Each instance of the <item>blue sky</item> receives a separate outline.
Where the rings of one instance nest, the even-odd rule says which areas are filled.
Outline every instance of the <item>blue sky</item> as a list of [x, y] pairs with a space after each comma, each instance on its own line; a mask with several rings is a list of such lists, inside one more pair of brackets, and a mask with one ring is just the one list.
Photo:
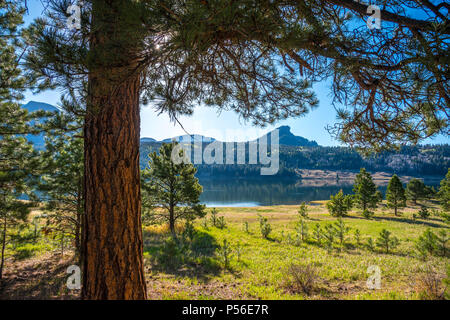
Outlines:
[[[316, 141], [321, 145], [336, 146], [341, 144], [332, 138], [324, 127], [333, 124], [336, 120], [336, 113], [331, 103], [330, 90], [330, 83], [324, 82], [314, 85], [314, 89], [320, 102], [319, 107], [313, 110], [304, 117], [280, 121], [274, 125], [261, 129], [252, 127], [250, 123], [245, 123], [236, 113], [229, 111], [224, 111], [219, 114], [215, 108], [209, 108], [200, 106], [195, 109], [193, 116], [189, 117], [183, 117], [179, 119], [186, 131], [190, 134], [199, 134], [216, 138], [225, 141], [229, 140], [242, 141], [255, 138], [268, 131], [282, 125], [290, 125], [292, 133]], [[187, 133], [177, 124], [171, 123], [166, 115], [158, 115], [150, 105], [141, 109], [141, 137], [151, 137], [159, 140]], [[26, 92], [24, 103], [32, 100], [57, 105], [60, 99], [60, 91], [47, 91], [42, 93], [34, 95], [30, 92]], [[25, 23], [29, 23], [33, 19], [41, 15], [43, 9], [40, 1], [34, 0], [28, 3], [29, 13], [25, 18]], [[429, 139], [425, 142], [435, 144], [442, 143], [450, 143], [450, 136], [439, 136], [433, 139]]]

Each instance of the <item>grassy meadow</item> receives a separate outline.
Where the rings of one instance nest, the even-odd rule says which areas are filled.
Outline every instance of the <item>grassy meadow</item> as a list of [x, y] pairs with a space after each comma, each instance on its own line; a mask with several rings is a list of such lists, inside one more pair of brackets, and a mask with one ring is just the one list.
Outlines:
[[[428, 227], [435, 231], [449, 227], [439, 217], [433, 216], [425, 220], [412, 218], [418, 207], [407, 207], [398, 218], [382, 205], [373, 219], [367, 220], [355, 211], [343, 219], [346, 225], [351, 228], [342, 247], [338, 242], [331, 251], [311, 239], [313, 226], [316, 222], [323, 226], [335, 222], [336, 218], [330, 216], [325, 207], [325, 202], [313, 202], [308, 208], [309, 217], [306, 221], [309, 231], [309, 239], [305, 241], [296, 241], [296, 227], [298, 219], [298, 206], [285, 206], [238, 208], [218, 208], [218, 216], [224, 216], [226, 223], [226, 228], [213, 227], [208, 215], [207, 221], [197, 221], [195, 225], [196, 234], [187, 249], [179, 254], [168, 239], [167, 227], [144, 227], [144, 248], [150, 298], [159, 299], [368, 299], [415, 299], [426, 298], [426, 284], [431, 273], [437, 279], [445, 277], [446, 268], [449, 264], [448, 256], [423, 259], [415, 250], [416, 240]], [[308, 295], [298, 290], [287, 270], [291, 264], [302, 265], [311, 264], [317, 272], [314, 288]], [[382, 229], [387, 229], [400, 240], [400, 245], [388, 254], [381, 252], [380, 247], [371, 252], [365, 245], [370, 236], [375, 241]], [[367, 288], [366, 282], [369, 276], [366, 269], [371, 265], [377, 265], [381, 271], [381, 288], [373, 290]], [[266, 217], [273, 230], [266, 240], [261, 236], [258, 215]], [[230, 248], [230, 265], [225, 269], [222, 253], [225, 239]], [[359, 245], [356, 241], [354, 231], [360, 229], [361, 239]], [[247, 233], [245, 222], [249, 225]], [[179, 258], [171, 260], [174, 255]]]
[[[429, 227], [434, 233], [449, 227], [438, 214], [432, 215], [426, 220], [412, 216], [419, 210], [419, 206], [410, 206], [402, 210], [401, 216], [396, 216], [382, 204], [372, 219], [364, 219], [356, 209], [342, 220], [350, 228], [341, 247], [337, 240], [331, 249], [313, 239], [313, 225], [318, 224], [323, 226], [336, 223], [337, 219], [329, 215], [325, 205], [326, 201], [318, 201], [308, 204], [308, 218], [304, 220], [308, 229], [308, 238], [302, 241], [297, 237], [298, 206], [284, 206], [237, 208], [217, 208], [219, 218], [224, 217], [225, 227], [221, 228], [212, 226], [210, 208], [205, 219], [199, 219], [194, 222], [194, 231], [189, 233], [182, 224], [178, 224], [178, 237], [174, 242], [166, 225], [143, 226], [145, 267], [149, 299], [416, 299], [435, 298], [429, 291], [442, 293], [444, 289], [442, 283], [449, 265], [449, 256], [443, 257], [437, 256], [422, 258], [414, 247], [418, 238]], [[35, 243], [19, 250], [21, 256], [9, 254], [13, 252], [10, 245], [7, 249], [5, 279], [0, 298], [27, 298], [76, 299], [80, 293], [76, 291], [69, 291], [65, 286], [67, 266], [75, 263], [70, 250], [61, 251], [61, 241], [43, 237]], [[377, 247], [372, 251], [366, 246], [368, 238], [376, 239], [382, 229], [386, 229], [401, 241], [397, 247], [387, 254]], [[314, 271], [310, 293], [306, 293], [301, 289], [289, 269], [291, 265], [310, 266]], [[366, 271], [370, 265], [379, 266], [381, 273], [381, 289], [368, 289], [366, 282], [370, 274]], [[261, 237], [259, 215], [266, 217], [272, 229], [267, 239]], [[440, 210], [435, 202], [427, 202], [428, 209]], [[360, 231], [360, 240], [358, 245], [355, 235], [356, 228]], [[223, 255], [225, 239], [227, 255]], [[230, 261], [225, 265], [224, 256]]]

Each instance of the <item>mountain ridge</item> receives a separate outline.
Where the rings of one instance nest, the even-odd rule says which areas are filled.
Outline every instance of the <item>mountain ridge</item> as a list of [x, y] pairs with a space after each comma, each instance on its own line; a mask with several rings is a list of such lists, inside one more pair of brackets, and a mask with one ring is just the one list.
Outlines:
[[[272, 134], [275, 130], [279, 130], [279, 144], [289, 146], [310, 147], [319, 146], [316, 141], [307, 139], [303, 137], [294, 135], [291, 131], [291, 127], [284, 125], [286, 126], [281, 126], [273, 130], [258, 138], [259, 140], [266, 135], [268, 143], [270, 144]], [[182, 142], [201, 142], [210, 143], [208, 142], [219, 141], [214, 138], [196, 134], [191, 135], [181, 135], [161, 140], [157, 140], [150, 137], [144, 137], [140, 138], [140, 143], [169, 143], [173, 141]], [[21, 106], [21, 107], [31, 112], [42, 110], [52, 112], [57, 111], [61, 111], [59, 108], [47, 103], [31, 100]], [[30, 138], [36, 146], [44, 146], [44, 139], [43, 135], [37, 135]]]
[[[370, 171], [376, 172], [383, 171], [407, 175], [435, 175], [444, 176], [450, 166], [450, 145], [446, 144], [410, 146], [404, 146], [398, 151], [385, 151], [367, 158], [362, 156], [352, 148], [346, 147], [336, 147], [320, 146], [315, 142], [293, 134], [289, 126], [278, 126], [280, 142], [280, 170], [277, 176], [292, 177], [299, 177], [298, 169], [325, 170], [358, 170], [363, 167]], [[248, 177], [260, 175], [259, 165], [236, 165], [232, 166], [222, 165], [199, 165], [199, 174], [214, 177], [225, 176]], [[143, 168], [147, 165], [149, 152], [158, 150], [162, 142], [144, 136], [141, 141], [140, 163]], [[31, 112], [39, 110], [54, 111], [61, 110], [49, 104], [31, 101], [22, 106]], [[45, 133], [37, 135], [29, 135], [25, 137], [39, 149], [44, 148], [45, 144]], [[266, 133], [269, 145], [273, 131]], [[204, 142], [209, 142], [214, 138], [205, 137]], [[199, 139], [204, 136], [197, 135], [193, 137]], [[171, 138], [162, 141], [170, 142]], [[180, 139], [187, 136], [177, 136]]]
[[[55, 112], [61, 112], [60, 109], [52, 105], [45, 103], [31, 100], [25, 104], [21, 105], [21, 108], [25, 109], [30, 113], [38, 111]], [[45, 133], [43, 132], [38, 134], [32, 135], [34, 134], [29, 134], [25, 135], [26, 139], [34, 145], [37, 150], [43, 150], [45, 147]], [[35, 123], [34, 119], [31, 123]], [[41, 120], [45, 119], [44, 116]]]
[[[260, 137], [256, 140], [251, 141], [256, 141], [267, 135], [267, 140], [270, 145], [272, 133], [276, 130], [279, 130], [279, 144], [288, 146], [309, 147], [314, 147], [319, 146], [317, 142], [313, 140], [309, 140], [301, 136], [297, 136], [292, 133], [290, 126], [281, 126], [273, 130]], [[159, 141], [153, 138], [148, 137], [144, 137], [140, 139], [142, 143], [148, 142], [163, 143], [169, 143], [173, 141], [182, 142], [211, 142], [215, 141], [222, 142], [214, 138], [196, 134], [191, 135], [182, 135], [160, 140]]]
[[40, 111], [40, 110], [52, 112], [57, 111], [61, 111], [59, 108], [47, 103], [30, 100], [30, 101], [25, 104], [21, 105], [21, 107], [27, 110], [30, 112]]

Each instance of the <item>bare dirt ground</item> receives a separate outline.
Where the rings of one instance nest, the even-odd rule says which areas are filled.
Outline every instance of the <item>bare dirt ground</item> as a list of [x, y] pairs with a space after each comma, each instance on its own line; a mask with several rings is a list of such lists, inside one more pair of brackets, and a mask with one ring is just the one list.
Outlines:
[[7, 260], [6, 269], [0, 284], [0, 300], [10, 300], [8, 299], [20, 300], [24, 299], [31, 300], [50, 300], [57, 299], [59, 300], [76, 299], [80, 296], [78, 290], [67, 290], [66, 285], [68, 274], [66, 274], [67, 267], [74, 264], [71, 253], [61, 257], [60, 253], [49, 252], [42, 255], [21, 261]]
[[[68, 266], [74, 264], [71, 254], [67, 254], [62, 259], [60, 253], [50, 252], [43, 255], [20, 261], [9, 260], [4, 274], [3, 279], [0, 283], [0, 300], [69, 300], [80, 299], [80, 292], [76, 290], [67, 290], [66, 285], [67, 277], [69, 276], [66, 272]], [[206, 284], [202, 283], [194, 284], [183, 281], [173, 282], [168, 282], [163, 277], [152, 275], [147, 275], [147, 287], [149, 299], [165, 299], [198, 298], [199, 294], [205, 297], [213, 297], [221, 299], [236, 299], [249, 298], [242, 295], [237, 287], [235, 283], [226, 284], [218, 281], [214, 281]], [[177, 292], [183, 292], [183, 295], [177, 296]]]

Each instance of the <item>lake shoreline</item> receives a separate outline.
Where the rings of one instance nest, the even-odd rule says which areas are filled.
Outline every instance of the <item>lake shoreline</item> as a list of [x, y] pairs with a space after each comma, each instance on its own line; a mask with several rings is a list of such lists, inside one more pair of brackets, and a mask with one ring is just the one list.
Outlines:
[[[247, 178], [239, 177], [207, 179], [201, 178], [198, 180], [203, 187], [203, 192], [200, 198], [201, 203], [205, 204], [209, 207], [249, 207], [283, 205], [298, 205], [303, 202], [322, 201], [330, 199], [330, 196], [336, 194], [341, 190], [346, 194], [353, 194], [353, 188], [354, 180], [359, 171], [305, 170], [298, 170], [302, 178], [296, 179], [288, 179], [281, 177], [272, 176], [269, 178], [262, 177], [258, 178]], [[423, 180], [425, 184], [437, 190], [443, 177], [439, 176], [428, 176], [416, 177], [403, 175], [399, 177], [405, 187], [408, 182], [415, 177]], [[382, 194], [385, 195], [389, 181], [392, 177], [392, 173], [380, 172], [372, 173], [373, 180]]]

